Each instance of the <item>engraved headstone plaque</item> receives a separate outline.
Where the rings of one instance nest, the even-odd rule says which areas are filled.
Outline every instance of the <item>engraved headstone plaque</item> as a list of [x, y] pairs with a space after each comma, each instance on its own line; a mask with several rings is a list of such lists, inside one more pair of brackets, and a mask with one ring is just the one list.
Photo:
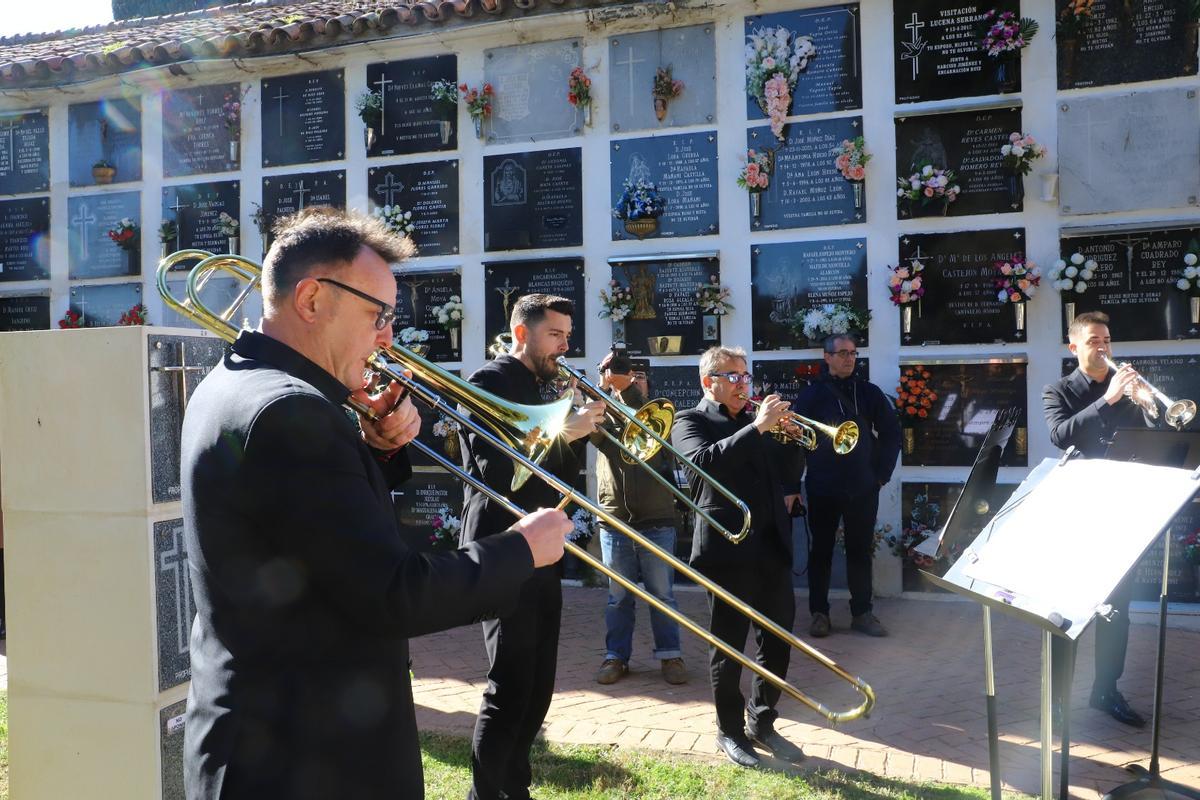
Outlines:
[[[111, 277], [139, 274], [141, 270], [140, 259], [140, 244], [146, 239], [141, 224], [139, 191], [71, 196], [67, 198], [68, 217], [67, 221], [68, 237], [69, 277], [73, 280], [77, 279]], [[131, 219], [138, 232], [127, 248], [122, 248], [108, 236], [108, 231], [115, 229], [120, 219]]]
[[225, 212], [235, 220], [240, 220], [239, 181], [218, 182], [166, 187], [162, 189], [163, 220], [174, 220], [178, 233], [176, 241], [168, 246], [172, 251], [193, 248], [215, 253], [228, 253], [228, 238], [219, 229], [220, 213]]
[[[91, 186], [102, 182], [126, 182], [138, 181], [142, 179], [141, 148], [142, 124], [140, 98], [136, 96], [128, 99], [116, 98], [68, 106], [69, 186]], [[93, 169], [102, 162], [115, 169], [115, 174], [107, 181], [96, 175]]]
[[44, 197], [0, 201], [0, 282], [40, 280], [49, 278], [50, 254], [50, 228], [49, 199]]
[[533, 141], [561, 138], [577, 134], [583, 125], [582, 112], [566, 101], [567, 81], [571, 71], [581, 63], [580, 41], [575, 39], [557, 41], [528, 43], [485, 50], [484, 79], [495, 91], [492, 117], [486, 124], [488, 142], [496, 143]]
[[656, 398], [661, 397], [670, 400], [675, 406], [677, 412], [695, 407], [703, 397], [698, 368], [693, 365], [652, 365], [648, 371], [649, 396]]
[[[822, 333], [810, 341], [803, 333], [803, 315], [827, 304], [845, 304], [861, 311], [867, 311], [867, 240], [861, 239], [825, 240], [754, 245], [751, 249], [751, 284], [754, 350], [798, 349], [822, 346]], [[860, 345], [867, 345], [866, 330], [859, 333]]]
[[697, 288], [713, 279], [720, 282], [720, 262], [716, 252], [690, 255], [611, 258], [612, 279], [631, 291], [634, 306], [624, 321], [627, 353], [634, 356], [698, 354], [720, 341], [720, 320], [715, 317], [707, 320], [696, 299]]
[[261, 80], [262, 166], [268, 167], [338, 160], [344, 158], [346, 127], [344, 70], [336, 69]]
[[[771, 394], [777, 394], [786, 401], [794, 403], [802, 391], [812, 382], [820, 377], [825, 366], [824, 358], [814, 359], [778, 359], [770, 360], [756, 359], [751, 367], [754, 377], [752, 388], [752, 397], [761, 398]], [[856, 359], [853, 377], [862, 380], [869, 380], [869, 360], [863, 357]]]
[[461, 520], [462, 514], [463, 491], [461, 482], [450, 473], [439, 470], [419, 472], [394, 491], [393, 496], [400, 525], [400, 534], [408, 546], [418, 550], [428, 551], [436, 549], [434, 541], [436, 517], [448, 514]]
[[[885, 541], [881, 546], [891, 548], [902, 560], [902, 583], [904, 591], [942, 591], [920, 575], [921, 570], [940, 575], [949, 567], [949, 561], [944, 558], [935, 561], [924, 555], [912, 552], [912, 548], [931, 536], [936, 536], [962, 493], [963, 483], [933, 482], [904, 482], [901, 486], [901, 521], [899, 529], [893, 529], [887, 536], [894, 537], [895, 545]], [[1016, 488], [1016, 484], [998, 483], [988, 488], [981, 500], [987, 507], [978, 506], [973, 514], [956, 514], [957, 525], [962, 523], [964, 534], [960, 541], [971, 542], [1004, 504]]]
[[[608, 110], [611, 130], [616, 133], [676, 126], [711, 124], [716, 120], [714, 25], [707, 24], [624, 34], [609, 38], [610, 77]], [[683, 92], [667, 103], [660, 120], [651, 94], [658, 68], [670, 68], [673, 79], [683, 82]]]
[[373, 209], [390, 206], [412, 213], [410, 237], [417, 248], [418, 256], [450, 255], [459, 253], [459, 160], [447, 160], [394, 165], [386, 167], [372, 167], [368, 172], [368, 196]]
[[[346, 208], [346, 186], [344, 169], [335, 171], [311, 172], [263, 177], [262, 208], [271, 224], [280, 217], [314, 206], [331, 206], [337, 208]], [[268, 248], [273, 238], [268, 232]]]
[[[1115, 0], [1096, 0], [1089, 4], [1091, 15], [1081, 34], [1061, 31], [1055, 37], [1059, 90], [1154, 80], [1197, 74], [1197, 23], [1188, 19], [1187, 4], [1156, 0], [1134, 3]], [[1056, 15], [1065, 13], [1067, 0], [1055, 0]]]
[[195, 612], [188, 566], [183, 520], [179, 518], [154, 523], [153, 544], [158, 655], [158, 689], [163, 691], [190, 680], [191, 674], [189, 646], [190, 631]]
[[[1012, 91], [1020, 91], [1020, 58], [1012, 55], [997, 57], [989, 56], [982, 46], [982, 20], [989, 10], [1008, 11], [1020, 16], [1020, 7], [1017, 1], [944, 3], [939, 0], [896, 0], [893, 6], [893, 22], [895, 97], [897, 104], [997, 94], [1005, 81], [1016, 80]], [[1003, 76], [1005, 69], [1013, 74]], [[1043, 30], [1041, 37], [1049, 36]]]
[[582, 357], [585, 353], [584, 347], [586, 322], [584, 262], [582, 258], [561, 258], [522, 261], [484, 262], [485, 284], [485, 350], [497, 334], [508, 332], [511, 307], [523, 294], [542, 293], [562, 296], [575, 302], [575, 311], [569, 349], [565, 355], [569, 358]]
[[452, 106], [434, 101], [431, 95], [431, 85], [440, 80], [457, 85], [457, 55], [448, 55], [367, 64], [367, 81], [369, 90], [382, 93], [384, 102], [378, 134], [368, 151], [370, 157], [457, 149], [457, 103]]
[[582, 244], [582, 193], [581, 152], [579, 148], [552, 150], [485, 156], [483, 192], [484, 208], [484, 248], [489, 251], [578, 246]]
[[48, 114], [44, 108], [25, 112], [0, 114], [0, 194], [21, 194], [49, 190], [49, 129]]
[[1200, 138], [1195, 135], [1195, 120], [1200, 112], [1196, 88], [1172, 88], [1110, 96], [1073, 97], [1060, 101], [1058, 120], [1058, 155], [1060, 179], [1060, 206], [1062, 213], [1081, 214], [1161, 208], [1195, 207], [1200, 196]]
[[[657, 221], [657, 229], [641, 238], [711, 235], [719, 234], [717, 163], [717, 133], [713, 131], [622, 140], [610, 143], [611, 208], [616, 208], [620, 202], [625, 181], [635, 185], [640, 181], [656, 184], [658, 193], [666, 200], [665, 212]], [[636, 234], [629, 231], [622, 220], [614, 217], [612, 227], [612, 240], [637, 238]]]
[[197, 385], [220, 360], [225, 350], [224, 341], [215, 337], [155, 336], [148, 337], [149, 381], [149, 411], [151, 442], [151, 480], [152, 498], [155, 503], [173, 502], [180, 500], [180, 432], [187, 402]]
[[143, 301], [142, 286], [136, 283], [123, 283], [119, 284], [89, 285], [72, 286], [69, 292], [69, 309], [80, 314], [83, 327], [101, 327], [117, 325], [122, 315], [136, 305]]
[[159, 710], [159, 729], [162, 800], [185, 800], [185, 794], [183, 776], [183, 759], [186, 701], [182, 700]]
[[163, 175], [169, 177], [238, 170], [240, 163], [240, 142], [242, 89], [239, 83], [224, 84], [164, 91], [162, 97]]
[[800, 123], [791, 123], [785, 128], [786, 143], [779, 143], [767, 126], [748, 131], [747, 148], [757, 151], [774, 150], [774, 169], [767, 189], [760, 193], [760, 213], [755, 217], [751, 200], [746, 198], [752, 229], [767, 230], [859, 223], [866, 221], [865, 181], [848, 181], [835, 166], [836, 153], [844, 140], [854, 139], [862, 133], [862, 117], [844, 117]]
[[428, 332], [429, 338], [423, 343], [430, 348], [425, 357], [434, 362], [457, 361], [461, 359], [461, 322], [454, 332], [441, 326], [435, 312], [436, 308], [443, 305], [453, 297], [458, 297], [460, 303], [462, 294], [461, 276], [457, 270], [433, 270], [429, 271], [405, 269], [396, 277], [397, 283], [396, 316], [392, 326], [396, 332], [410, 327]]
[[0, 332], [17, 331], [42, 330], [50, 329], [49, 296], [44, 294], [37, 295], [0, 296]]

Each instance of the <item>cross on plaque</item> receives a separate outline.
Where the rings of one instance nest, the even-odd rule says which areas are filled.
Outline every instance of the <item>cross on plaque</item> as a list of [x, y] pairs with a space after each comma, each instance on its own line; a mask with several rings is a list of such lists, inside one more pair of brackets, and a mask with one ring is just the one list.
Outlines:
[[910, 60], [912, 64], [912, 79], [916, 81], [919, 71], [919, 58], [927, 44], [922, 40], [919, 30], [927, 25], [919, 21], [919, 15], [913, 11], [911, 22], [905, 24], [904, 28], [910, 30], [912, 34], [911, 41], [901, 43], [905, 50], [901, 55], [901, 60]]
[[174, 205], [168, 206], [168, 208], [175, 212], [176, 220], [178, 221], [180, 217], [179, 211], [183, 208], [191, 207], [191, 205], [182, 203], [178, 193], [176, 193]]
[[520, 287], [511, 286], [510, 277], [506, 276], [504, 286], [496, 287], [495, 290], [502, 295], [503, 311], [503, 320], [505, 327], [508, 324], [510, 311], [509, 311], [511, 295], [521, 290]]
[[4, 124], [4, 129], [3, 134], [7, 136], [8, 152], [8, 162], [9, 169], [15, 173], [16, 169], [14, 158], [14, 140], [15, 136], [14, 129], [18, 123], [12, 118], [8, 118]]
[[91, 214], [86, 202], [80, 202], [76, 217], [71, 220], [71, 225], [79, 225], [80, 229], [79, 237], [80, 245], [80, 258], [86, 261], [89, 257], [89, 238], [87, 229], [88, 225], [93, 224], [97, 221], [96, 217]]
[[173, 573], [175, 589], [176, 644], [178, 654], [187, 654], [192, 618], [192, 613], [190, 579], [186, 552], [183, 542], [182, 526], [177, 526], [172, 531], [172, 539], [171, 548], [159, 554], [158, 570], [160, 574]]
[[311, 190], [305, 188], [303, 179], [301, 179], [297, 188], [293, 190], [292, 194], [299, 195], [297, 211], [304, 209], [304, 195], [312, 192]]
[[[926, 256], [922, 255], [920, 246], [918, 243], [915, 253], [910, 256], [910, 262], [914, 260], [923, 262], [924, 257]], [[908, 244], [909, 240], [905, 239], [905, 244]]]
[[430, 283], [432, 280], [419, 280], [414, 276], [402, 279], [402, 282], [409, 287], [412, 312], [415, 326], [420, 326], [422, 317], [418, 309], [418, 287]]
[[628, 72], [629, 88], [628, 92], [629, 100], [629, 113], [633, 114], [635, 109], [634, 104], [634, 98], [636, 93], [634, 87], [634, 65], [638, 63], [644, 63], [646, 59], [635, 59], [633, 46], [629, 46], [628, 51], [628, 57], [626, 61], [618, 61], [614, 62], [614, 66], [628, 66]]
[[381, 98], [380, 119], [380, 133], [382, 133], [386, 127], [386, 85], [394, 81], [386, 77], [386, 73], [382, 73], [380, 78], [373, 85], [378, 85]]
[[290, 97], [290, 95], [284, 94], [282, 86], [279, 86], [277, 95], [270, 98], [278, 101], [278, 134], [281, 138], [284, 134], [283, 121], [283, 100]]
[[395, 201], [394, 198], [396, 193], [401, 192], [406, 188], [404, 184], [396, 181], [393, 173], [390, 172], [385, 175], [384, 181], [375, 188], [375, 193], [385, 197], [385, 205], [394, 205]]
[[175, 366], [154, 366], [151, 371], [167, 373], [178, 373], [180, 377], [180, 408], [181, 416], [186, 407], [188, 400], [187, 372], [206, 372], [209, 368], [205, 366], [188, 365], [186, 361], [186, 349], [183, 341], [177, 342], [178, 348], [179, 364]]
[[1127, 291], [1132, 291], [1132, 277], [1133, 271], [1132, 264], [1135, 246], [1139, 243], [1150, 240], [1148, 236], [1138, 237], [1129, 234], [1123, 239], [1112, 239], [1113, 243], [1125, 246], [1126, 254]]

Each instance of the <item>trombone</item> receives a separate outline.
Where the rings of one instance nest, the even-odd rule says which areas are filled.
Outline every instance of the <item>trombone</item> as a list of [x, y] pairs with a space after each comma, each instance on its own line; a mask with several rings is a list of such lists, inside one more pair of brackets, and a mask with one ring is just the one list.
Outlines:
[[[846, 421], [836, 427], [821, 423], [794, 412], [789, 412], [785, 420], [798, 428], [798, 432], [789, 431], [781, 424], [772, 429], [771, 433], [782, 442], [798, 444], [811, 451], [816, 449], [818, 443], [817, 432], [822, 433], [831, 439], [834, 451], [837, 455], [844, 455], [852, 451], [858, 443], [860, 433], [858, 425], [853, 421]], [[756, 410], [761, 404], [743, 393], [740, 397]]]
[[[1131, 399], [1141, 407], [1153, 419], [1158, 419], [1159, 413], [1157, 403], [1161, 402], [1166, 409], [1164, 420], [1168, 425], [1180, 431], [1193, 420], [1197, 412], [1197, 404], [1188, 398], [1174, 401], [1147, 381], [1139, 372], [1137, 378], [1137, 385], [1130, 387], [1131, 391], [1127, 391]], [[1108, 367], [1115, 372], [1120, 368], [1106, 353], [1101, 352], [1101, 356]]]
[[[476, 435], [561, 494], [560, 510], [573, 503], [633, 540], [776, 637], [791, 645], [850, 684], [863, 698], [856, 707], [836, 712], [724, 641], [609, 567], [573, 542], [564, 542], [565, 549], [708, 643], [832, 723], [850, 721], [867, 715], [875, 704], [875, 692], [865, 681], [845, 671], [842, 667], [642, 535], [600, 508], [596, 503], [541, 466], [520, 445], [559, 429], [570, 410], [571, 395], [544, 406], [522, 406], [494, 397], [398, 345], [379, 348], [368, 360], [372, 369], [397, 382], [411, 394]], [[231, 343], [240, 331], [228, 321], [237, 310], [232, 306], [220, 315], [205, 307], [197, 292], [214, 270], [223, 270], [258, 286], [262, 268], [242, 256], [209, 254], [203, 251], [192, 250], [175, 253], [159, 262], [158, 288], [168, 306]], [[503, 495], [417, 439], [409, 444], [519, 518], [527, 513]], [[186, 300], [177, 299], [166, 284], [165, 275], [177, 262], [200, 258], [189, 274]], [[372, 417], [363, 405], [351, 400], [346, 404], [359, 413]], [[394, 369], [388, 361], [395, 361], [402, 369]], [[467, 412], [460, 412], [454, 405], [461, 405]]]

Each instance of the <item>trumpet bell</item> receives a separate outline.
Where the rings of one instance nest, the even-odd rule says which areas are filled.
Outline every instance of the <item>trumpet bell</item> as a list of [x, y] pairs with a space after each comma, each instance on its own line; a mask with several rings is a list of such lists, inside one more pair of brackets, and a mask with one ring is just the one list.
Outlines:
[[833, 447], [836, 454], [843, 455], [849, 453], [855, 448], [858, 442], [860, 435], [859, 427], [854, 421], [847, 421], [838, 426], [833, 432], [831, 437]]
[[[628, 418], [636, 419], [644, 428], [633, 422], [628, 423], [622, 432], [621, 440], [624, 450], [621, 458], [628, 464], [649, 461], [662, 447], [660, 440], [669, 437], [675, 415], [675, 408], [672, 402], [664, 398], [658, 398], [647, 403], [635, 411], [630, 407], [621, 406], [620, 412]], [[647, 433], [645, 428], [649, 428], [658, 438]]]
[[1182, 399], [1176, 401], [1169, 406], [1166, 412], [1165, 421], [1171, 426], [1179, 430], [1181, 430], [1189, 425], [1195, 417], [1197, 412], [1197, 406], [1194, 401], [1187, 399]]

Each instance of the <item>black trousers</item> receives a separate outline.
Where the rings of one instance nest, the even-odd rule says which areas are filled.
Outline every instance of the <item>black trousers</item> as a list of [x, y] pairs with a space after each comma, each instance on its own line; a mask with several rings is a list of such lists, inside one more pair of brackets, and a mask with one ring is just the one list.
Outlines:
[[828, 596], [836, 533], [839, 521], [843, 523], [848, 586], [851, 595], [850, 608], [853, 616], [869, 613], [872, 609], [873, 540], [878, 506], [878, 488], [855, 495], [808, 495], [808, 520], [811, 539], [808, 564], [809, 592], [809, 611], [829, 615], [830, 609]]
[[475, 726], [472, 747], [472, 786], [467, 796], [472, 800], [495, 800], [501, 797], [516, 800], [528, 799], [531, 780], [530, 749], [548, 711], [554, 691], [562, 601], [561, 586], [555, 567], [543, 567], [522, 586], [516, 608], [510, 615], [482, 623], [489, 665], [488, 680]]
[[[746, 725], [755, 733], [771, 730], [778, 713], [774, 710], [782, 691], [754, 673], [751, 683], [751, 696], [749, 704], [740, 689], [742, 666], [715, 648], [709, 647], [710, 677], [719, 732], [728, 735], [740, 735]], [[778, 561], [763, 561], [751, 568], [710, 573], [713, 580], [786, 630], [791, 631], [795, 614], [795, 602], [790, 567]], [[710, 616], [709, 631], [736, 649], [743, 649], [752, 621], [709, 593], [708, 597]], [[791, 651], [788, 644], [754, 624], [756, 648], [755, 661], [781, 677], [786, 677]]]
[[[1106, 601], [1116, 611], [1111, 621], [1098, 620], [1093, 623], [1096, 637], [1095, 648], [1095, 674], [1092, 690], [1093, 695], [1108, 693], [1116, 689], [1117, 682], [1123, 674], [1127, 650], [1130, 624], [1129, 609], [1132, 592], [1132, 576], [1128, 574]], [[1069, 642], [1061, 637], [1055, 636], [1052, 641], [1052, 666], [1054, 695], [1058, 697], [1068, 696], [1074, 667], [1074, 649]]]

